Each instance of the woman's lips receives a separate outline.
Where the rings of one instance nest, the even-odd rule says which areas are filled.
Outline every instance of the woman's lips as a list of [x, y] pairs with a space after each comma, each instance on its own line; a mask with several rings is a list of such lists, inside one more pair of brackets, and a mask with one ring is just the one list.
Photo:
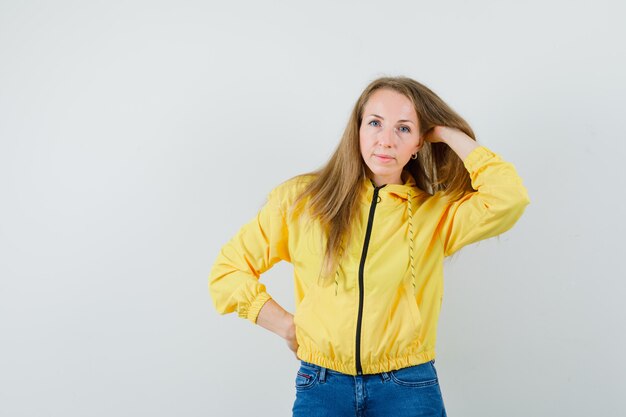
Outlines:
[[390, 156], [386, 155], [382, 155], [374, 154], [375, 159], [381, 162], [388, 162], [393, 160], [394, 158]]

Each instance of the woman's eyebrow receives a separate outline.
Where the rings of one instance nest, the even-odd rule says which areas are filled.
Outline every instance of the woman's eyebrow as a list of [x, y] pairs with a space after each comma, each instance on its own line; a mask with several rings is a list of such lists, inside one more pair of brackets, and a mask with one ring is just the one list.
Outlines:
[[[398, 120], [398, 122], [406, 122], [410, 123], [415, 124], [413, 121], [404, 119], [402, 120]], [[371, 114], [368, 116], [374, 116], [383, 120], [385, 119], [383, 117], [376, 114]]]

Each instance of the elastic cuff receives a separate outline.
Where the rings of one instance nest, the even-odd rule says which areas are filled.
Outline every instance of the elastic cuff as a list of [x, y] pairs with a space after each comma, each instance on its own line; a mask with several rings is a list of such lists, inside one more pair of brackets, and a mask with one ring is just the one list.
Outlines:
[[245, 317], [255, 325], [260, 311], [263, 306], [267, 301], [271, 299], [271, 296], [266, 292], [260, 292], [248, 308], [247, 317]]
[[482, 165], [488, 160], [492, 158], [497, 156], [496, 154], [484, 146], [481, 145], [475, 148], [468, 154], [463, 162], [466, 168], [469, 172], [473, 172]]

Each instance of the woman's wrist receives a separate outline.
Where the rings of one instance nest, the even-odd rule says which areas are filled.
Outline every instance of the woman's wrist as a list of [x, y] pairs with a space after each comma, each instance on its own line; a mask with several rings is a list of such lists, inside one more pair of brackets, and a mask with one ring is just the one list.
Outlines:
[[295, 339], [296, 334], [295, 325], [293, 319], [293, 315], [287, 312], [286, 311], [284, 325], [283, 330], [284, 328], [282, 337], [287, 340], [290, 340]]
[[477, 147], [480, 146], [476, 141], [462, 131], [457, 129], [448, 128], [443, 136], [443, 142], [447, 144], [459, 157], [461, 160], [465, 160], [469, 153]]
[[259, 313], [256, 324], [274, 333], [283, 338], [287, 339], [295, 330], [293, 328], [293, 316], [285, 310], [274, 300], [270, 299], [264, 304]]

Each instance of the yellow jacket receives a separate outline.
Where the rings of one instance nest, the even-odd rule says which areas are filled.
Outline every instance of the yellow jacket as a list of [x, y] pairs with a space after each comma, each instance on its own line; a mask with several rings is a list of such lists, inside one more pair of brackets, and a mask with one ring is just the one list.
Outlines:
[[463, 162], [470, 175], [474, 192], [467, 193], [459, 200], [451, 201], [439, 192], [432, 196], [419, 189], [408, 172], [401, 173], [404, 184], [390, 184], [377, 188], [367, 178], [363, 182], [362, 204], [354, 223], [353, 237], [344, 253], [334, 285], [320, 287], [318, 280], [323, 258], [323, 241], [321, 228], [314, 222], [301, 222], [287, 215], [291, 204], [312, 176], [291, 179], [274, 188], [255, 218], [241, 228], [233, 238], [223, 246], [210, 272], [209, 289], [216, 309], [221, 314], [237, 311], [238, 315], [255, 323], [261, 307], [270, 297], [259, 276], [282, 259], [294, 266], [295, 306], [294, 320], [298, 345], [297, 358], [351, 375], [378, 373], [423, 363], [434, 359], [437, 325], [443, 294], [443, 259], [468, 244], [500, 234], [511, 228], [520, 217], [529, 202], [527, 191], [513, 165], [482, 145], [468, 155]]

